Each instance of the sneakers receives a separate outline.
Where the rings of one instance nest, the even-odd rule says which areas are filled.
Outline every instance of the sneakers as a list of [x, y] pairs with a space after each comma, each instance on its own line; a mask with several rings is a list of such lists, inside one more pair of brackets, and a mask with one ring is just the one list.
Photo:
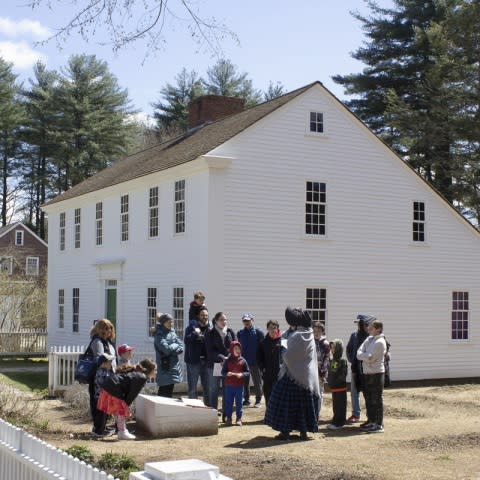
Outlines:
[[244, 406], [250, 406], [251, 404], [249, 400], [244, 400], [242, 404]]
[[91, 436], [94, 438], [103, 438], [111, 436], [115, 433], [113, 430], [107, 430], [107, 429], [102, 432], [103, 433], [98, 433], [93, 430], [92, 429]]
[[367, 431], [368, 430], [375, 425], [376, 424], [374, 424], [370, 422], [365, 422], [361, 424], [359, 428], [363, 431]]
[[382, 425], [374, 424], [367, 430], [365, 431], [368, 433], [384, 433], [384, 428]]
[[332, 423], [333, 424], [330, 424], [326, 427], [330, 430], [337, 430], [343, 428], [343, 426], [338, 426]]
[[226, 418], [225, 421], [225, 425], [227, 426], [231, 426], [232, 424], [232, 419], [230, 418]]
[[254, 408], [261, 408], [261, 402], [259, 401], [254, 404]]
[[244, 425], [243, 424], [241, 419], [238, 419], [235, 424], [235, 425], [240, 426]]
[[347, 423], [349, 424], [358, 423], [360, 420], [360, 418], [354, 415], [352, 415], [347, 419]]
[[129, 430], [126, 430], [122, 431], [118, 431], [118, 432], [117, 436], [119, 440], [135, 440], [136, 438], [136, 436], [127, 431]]

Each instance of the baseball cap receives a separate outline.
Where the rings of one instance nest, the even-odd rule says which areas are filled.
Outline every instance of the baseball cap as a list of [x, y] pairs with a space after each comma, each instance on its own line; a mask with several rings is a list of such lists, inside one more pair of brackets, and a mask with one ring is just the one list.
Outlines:
[[118, 354], [121, 355], [129, 351], [135, 350], [134, 349], [134, 347], [130, 346], [127, 344], [123, 344], [118, 347]]
[[242, 317], [242, 321], [250, 321], [254, 319], [253, 315], [249, 314], [250, 313], [245, 313]]

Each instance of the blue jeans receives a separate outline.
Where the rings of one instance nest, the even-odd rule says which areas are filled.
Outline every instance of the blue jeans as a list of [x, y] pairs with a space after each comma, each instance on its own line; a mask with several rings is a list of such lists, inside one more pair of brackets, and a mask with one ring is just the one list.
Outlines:
[[351, 384], [351, 397], [352, 415], [358, 418], [360, 418], [361, 409], [360, 404], [360, 393], [357, 389], [355, 378], [355, 375], [359, 375], [356, 373], [352, 373]]
[[186, 364], [187, 373], [188, 393], [188, 398], [194, 399], [198, 398], [197, 390], [197, 386], [199, 378], [201, 382], [203, 394], [203, 401], [206, 406], [210, 406], [209, 391], [209, 373], [205, 359], [200, 359], [200, 362], [195, 364], [189, 363]]
[[236, 419], [239, 420], [242, 418], [243, 409], [242, 411], [243, 386], [235, 386], [225, 385], [224, 390], [224, 407], [223, 412], [226, 419], [231, 419], [233, 411], [233, 405], [235, 400], [236, 414]]
[[222, 377], [214, 377], [213, 374], [213, 368], [208, 368], [209, 380], [209, 389], [210, 393], [209, 398], [209, 406], [215, 409], [218, 409], [218, 396], [221, 389], [221, 383]]

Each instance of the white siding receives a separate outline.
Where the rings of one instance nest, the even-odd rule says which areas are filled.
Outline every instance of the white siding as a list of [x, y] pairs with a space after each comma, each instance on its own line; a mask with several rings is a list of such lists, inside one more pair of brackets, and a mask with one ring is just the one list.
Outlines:
[[[269, 318], [276, 318], [285, 325], [283, 312], [286, 304], [305, 306], [305, 288], [318, 287], [327, 289], [327, 333], [330, 338], [341, 338], [346, 342], [354, 328], [353, 320], [358, 312], [367, 311], [375, 314], [385, 322], [385, 333], [392, 345], [392, 376], [396, 379], [479, 375], [475, 360], [480, 352], [478, 317], [480, 302], [478, 234], [363, 126], [330, 97], [316, 87], [217, 149], [212, 153], [236, 158], [227, 172], [224, 228], [225, 244], [225, 307], [238, 328], [242, 311], [253, 312], [262, 329]], [[305, 187], [307, 179], [327, 183], [327, 239], [311, 239], [303, 236]], [[451, 291], [455, 289], [470, 291], [470, 342], [454, 342], [450, 340]], [[412, 241], [412, 202], [419, 199], [425, 202], [427, 214], [427, 241], [425, 245], [414, 245]], [[327, 133], [321, 137], [305, 135], [306, 118], [311, 110], [324, 112]]]

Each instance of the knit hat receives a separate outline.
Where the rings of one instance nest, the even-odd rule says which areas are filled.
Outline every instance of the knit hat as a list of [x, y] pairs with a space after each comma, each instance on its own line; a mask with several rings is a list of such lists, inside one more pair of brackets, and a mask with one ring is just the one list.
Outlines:
[[311, 327], [312, 321], [308, 311], [302, 309], [297, 307], [298, 308], [287, 307], [285, 311], [285, 318], [288, 324], [292, 326], [301, 326], [307, 328]]
[[164, 314], [163, 314], [159, 317], [158, 322], [159, 324], [163, 325], [166, 321], [170, 320], [174, 320], [172, 316], [170, 314], [166, 313]]

